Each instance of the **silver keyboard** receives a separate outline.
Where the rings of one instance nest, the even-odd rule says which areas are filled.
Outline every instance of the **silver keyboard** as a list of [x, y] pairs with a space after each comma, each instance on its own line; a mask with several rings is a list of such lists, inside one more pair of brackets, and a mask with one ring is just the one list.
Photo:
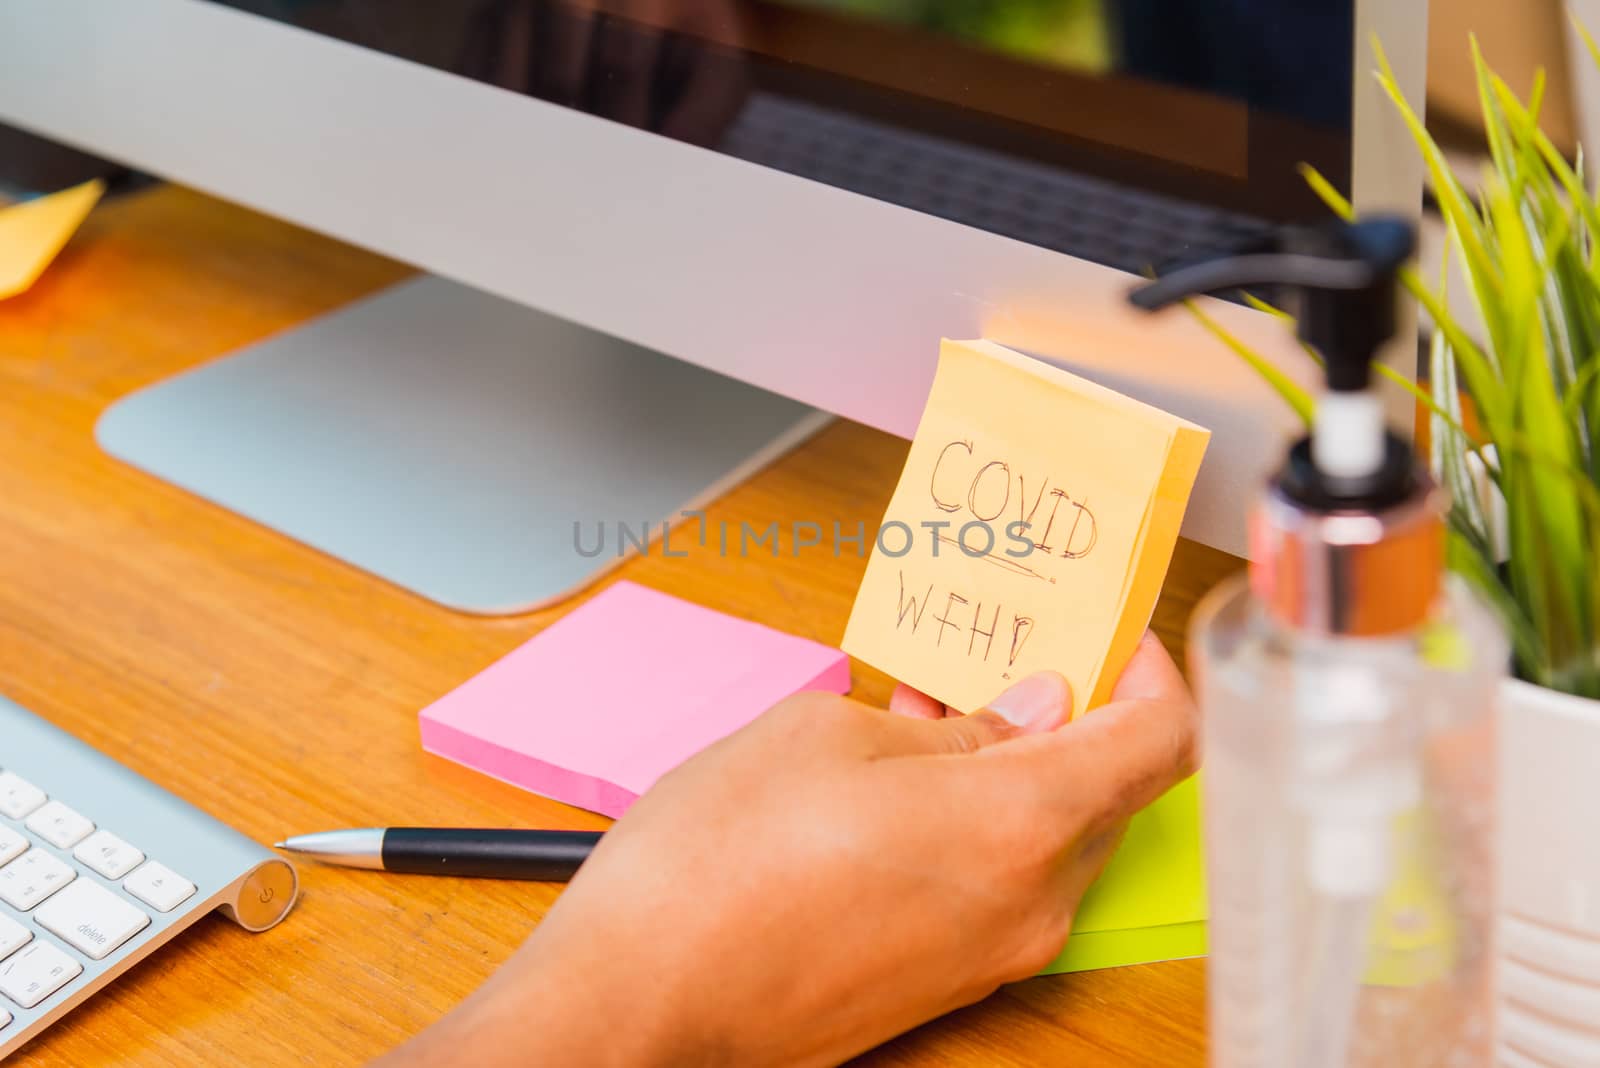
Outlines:
[[8, 700], [0, 696], [0, 1061], [204, 914], [218, 908], [249, 931], [267, 930], [281, 920], [294, 904], [298, 889], [295, 871], [285, 860]]

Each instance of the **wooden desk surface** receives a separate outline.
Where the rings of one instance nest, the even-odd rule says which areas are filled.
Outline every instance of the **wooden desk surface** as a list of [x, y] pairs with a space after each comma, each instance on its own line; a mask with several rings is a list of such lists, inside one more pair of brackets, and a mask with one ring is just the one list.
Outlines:
[[[390, 823], [602, 827], [604, 819], [524, 793], [421, 752], [415, 712], [538, 631], [563, 609], [496, 621], [463, 616], [435, 606], [110, 460], [93, 445], [94, 419], [116, 398], [404, 278], [407, 268], [179, 188], [157, 188], [103, 205], [33, 292], [0, 305], [0, 690], [263, 843], [302, 830]], [[365, 874], [306, 865], [297, 913], [276, 930], [252, 937], [219, 917], [207, 918], [21, 1053], [21, 1063], [55, 1065], [353, 1064], [390, 1047], [437, 1017], [492, 973], [556, 897], [556, 886]], [[864, 1057], [872, 1065], [1185, 1065], [1202, 1061], [1203, 968], [1195, 961], [1029, 980]], [[687, 559], [637, 558], [616, 573], [742, 617], [835, 644], [865, 560], [820, 553], [739, 561], [702, 552]], [[715, 504], [710, 520], [761, 524], [820, 515], [876, 527], [905, 454], [906, 443], [842, 421]], [[1182, 543], [1155, 624], [1175, 652], [1195, 597], [1238, 563], [1218, 552]], [[856, 696], [884, 703], [891, 682], [857, 664]]]

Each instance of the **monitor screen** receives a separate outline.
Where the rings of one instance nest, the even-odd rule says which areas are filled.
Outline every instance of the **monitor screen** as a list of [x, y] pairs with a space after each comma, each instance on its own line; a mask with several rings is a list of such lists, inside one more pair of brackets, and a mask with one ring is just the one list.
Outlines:
[[1350, 176], [1354, 0], [824, 0], [212, 0], [433, 67], [1042, 247], [1139, 273], [1260, 240], [1269, 223], [1314, 217], [1319, 212], [1297, 169], [1309, 162], [1344, 189]]

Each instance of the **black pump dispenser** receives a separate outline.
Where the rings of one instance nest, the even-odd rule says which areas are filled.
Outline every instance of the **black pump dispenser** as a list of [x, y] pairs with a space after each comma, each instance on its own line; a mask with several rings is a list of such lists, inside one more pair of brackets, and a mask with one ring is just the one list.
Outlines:
[[1371, 363], [1397, 328], [1398, 273], [1415, 251], [1415, 232], [1409, 221], [1393, 216], [1373, 216], [1354, 222], [1284, 230], [1276, 251], [1227, 257], [1186, 267], [1136, 289], [1129, 297], [1136, 306], [1152, 311], [1196, 295], [1256, 285], [1284, 285], [1297, 293], [1297, 334], [1324, 358], [1327, 393], [1320, 404], [1314, 435], [1295, 444], [1277, 481], [1280, 490], [1300, 505], [1318, 511], [1374, 511], [1405, 500], [1418, 486], [1414, 459], [1407, 442], [1384, 430], [1373, 398], [1369, 415], [1362, 413], [1372, 378]]

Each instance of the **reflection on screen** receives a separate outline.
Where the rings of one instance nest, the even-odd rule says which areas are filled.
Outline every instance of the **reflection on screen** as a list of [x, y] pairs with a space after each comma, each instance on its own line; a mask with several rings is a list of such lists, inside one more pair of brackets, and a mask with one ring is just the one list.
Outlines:
[[1084, 73], [1121, 73], [1228, 98], [1333, 128], [1349, 125], [1353, 7], [1348, 0], [965, 0], [767, 0], [935, 32], [1019, 58]]
[[872, 0], [775, 0], [781, 2], [906, 25], [945, 34], [1021, 58], [1090, 73], [1106, 71], [1112, 64], [1111, 30], [1100, 0]]
[[1137, 273], [1260, 242], [1271, 224], [1320, 212], [1295, 169], [1309, 160], [1341, 187], [1348, 179], [1355, 0], [667, 0], [213, 0], [530, 96], [993, 233]]

